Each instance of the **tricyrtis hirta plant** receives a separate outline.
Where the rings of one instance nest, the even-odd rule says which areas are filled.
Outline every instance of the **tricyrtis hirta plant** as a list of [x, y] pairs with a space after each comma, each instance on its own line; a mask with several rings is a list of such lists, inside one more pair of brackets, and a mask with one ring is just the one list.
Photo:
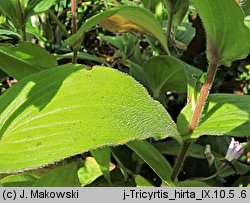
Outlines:
[[246, 186], [250, 184], [249, 148], [250, 122], [249, 71], [250, 33], [248, 25], [250, 0], [240, 2], [233, 0], [198, 0], [116, 1], [48, 0], [1, 0], [0, 5], [0, 155], [0, 186]]

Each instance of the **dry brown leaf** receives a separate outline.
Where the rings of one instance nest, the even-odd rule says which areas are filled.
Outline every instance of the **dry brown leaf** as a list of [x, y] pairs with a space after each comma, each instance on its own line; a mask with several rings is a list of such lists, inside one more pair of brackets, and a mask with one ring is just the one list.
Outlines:
[[137, 25], [118, 15], [114, 15], [106, 19], [100, 23], [99, 24], [107, 30], [115, 33], [119, 33], [134, 32], [145, 34], [151, 37], [155, 37], [151, 34], [152, 33], [146, 32], [146, 30]]

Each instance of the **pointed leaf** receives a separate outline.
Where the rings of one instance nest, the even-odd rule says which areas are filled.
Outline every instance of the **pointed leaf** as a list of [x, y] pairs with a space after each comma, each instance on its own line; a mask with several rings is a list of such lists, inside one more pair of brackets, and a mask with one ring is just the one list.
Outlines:
[[100, 67], [95, 67], [89, 71], [78, 66], [69, 65], [61, 67], [52, 68], [30, 76], [15, 85], [0, 97], [0, 172], [5, 172], [18, 171], [45, 165], [62, 159], [77, 154], [104, 146], [110, 146], [124, 144], [129, 141], [146, 139], [152, 137], [156, 139], [160, 139], [170, 136], [180, 140], [181, 138], [177, 132], [175, 124], [162, 105], [150, 98], [145, 89], [137, 83], [131, 77], [112, 69]]
[[235, 0], [192, 0], [192, 1], [200, 16], [203, 22], [206, 31], [207, 41], [207, 47], [208, 51], [207, 53], [209, 61], [219, 60], [219, 65], [223, 65], [230, 66], [231, 62], [236, 60], [245, 58], [249, 54], [250, 48], [250, 33], [248, 28], [244, 24], [244, 15], [242, 10]]
[[69, 38], [66, 42], [71, 45], [79, 46], [79, 43], [83, 37], [84, 33], [85, 33], [95, 25], [100, 24], [110, 31], [117, 32], [140, 32], [155, 38], [161, 43], [165, 50], [167, 49], [166, 44], [166, 39], [161, 27], [161, 26], [157, 20], [154, 15], [144, 8], [131, 6], [123, 6], [121, 7], [117, 7], [109, 9], [104, 12], [97, 15], [87, 20], [82, 26], [77, 33]]

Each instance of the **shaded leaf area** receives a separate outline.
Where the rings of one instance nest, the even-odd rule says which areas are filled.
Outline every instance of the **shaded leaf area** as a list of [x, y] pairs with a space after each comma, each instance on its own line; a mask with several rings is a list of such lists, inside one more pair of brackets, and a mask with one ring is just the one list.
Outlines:
[[174, 186], [174, 184], [171, 179], [170, 177], [172, 172], [172, 168], [171, 166], [161, 153], [151, 144], [149, 142], [143, 141], [134, 141], [136, 142], [131, 142], [126, 145], [138, 154], [137, 155], [143, 159], [157, 174], [163, 181], [167, 183], [168, 186]]
[[76, 161], [69, 164], [63, 165], [51, 170], [39, 178], [32, 186], [35, 187], [44, 187], [42, 186], [51, 187], [78, 187], [81, 185], [80, 184], [77, 172], [78, 168], [78, 162]]
[[[115, 168], [114, 164], [113, 166], [108, 165], [107, 169], [106, 166], [106, 165], [102, 163], [100, 163], [100, 159], [97, 161], [95, 158], [91, 157], [87, 157], [86, 160], [83, 161], [83, 165], [80, 167], [79, 168], [77, 173], [78, 173], [79, 180], [81, 184], [82, 188], [83, 186], [87, 186], [91, 184], [96, 180], [102, 176], [105, 178], [107, 186], [108, 186], [112, 185], [111, 181], [111, 177], [109, 172], [114, 170]], [[107, 162], [108, 159], [103, 162]], [[105, 169], [104, 171], [104, 167], [105, 165]], [[100, 156], [98, 157], [99, 159], [100, 157]], [[99, 161], [100, 164], [98, 164]], [[109, 148], [104, 148], [107, 149]], [[100, 150], [99, 152], [101, 152]], [[106, 175], [108, 174], [108, 176]], [[104, 156], [103, 157], [104, 159]], [[108, 173], [107, 172], [108, 170]]]
[[[219, 136], [226, 135], [238, 137], [245, 137], [249, 136], [250, 124], [250, 120], [249, 118], [250, 114], [250, 110], [248, 106], [250, 101], [250, 96], [245, 95], [221, 94], [211, 94], [208, 98], [207, 103], [204, 110], [197, 129], [193, 131], [193, 133], [186, 137], [193, 138], [197, 138], [203, 135], [215, 135]], [[177, 122], [178, 130], [181, 134], [185, 132], [188, 128], [190, 119], [192, 114], [192, 110], [190, 105], [187, 105], [182, 111], [179, 116]]]
[[136, 187], [155, 187], [150, 181], [140, 175], [135, 175], [135, 179]]
[[[143, 8], [131, 6], [124, 6], [120, 7], [117, 7], [109, 9], [102, 13], [96, 15], [86, 21], [80, 28], [78, 32], [74, 35], [67, 39], [67, 43], [75, 46], [79, 46], [79, 43], [82, 39], [85, 33], [94, 26], [98, 24], [102, 25], [106, 29], [115, 32], [139, 32], [148, 35], [157, 39], [158, 39], [166, 51], [167, 47], [166, 46], [166, 39], [163, 33], [161, 26], [157, 20], [154, 15], [147, 10]], [[147, 24], [144, 23], [147, 22]]]
[[168, 56], [156, 56], [152, 57], [145, 62], [142, 67], [130, 61], [130, 65], [131, 67], [130, 72], [132, 76], [143, 84], [150, 92], [154, 98], [159, 98], [168, 91], [176, 91], [182, 93], [187, 92], [189, 88], [189, 95], [194, 88], [197, 81], [195, 80], [203, 73], [198, 69], [187, 64], [174, 57]]
[[0, 29], [0, 35], [6, 35], [15, 37], [19, 39], [21, 39], [21, 36], [16, 32], [4, 29]]
[[[42, 4], [44, 3], [40, 1], [42, 0], [8, 0], [6, 1], [2, 0], [1, 2], [0, 0], [0, 9], [5, 15], [9, 17], [14, 24], [17, 29], [19, 29], [24, 26], [25, 26], [25, 24], [29, 19], [29, 18], [33, 13], [34, 15], [33, 10], [39, 3]], [[42, 1], [47, 1], [47, 3], [49, 2], [48, 0], [44, 0]], [[52, 1], [56, 2], [54, 0]], [[49, 8], [48, 6], [47, 9]]]
[[[178, 155], [180, 151], [182, 146], [176, 142], [171, 140], [172, 141], [160, 142], [154, 144], [154, 145], [162, 154], [171, 155]], [[205, 151], [205, 147], [201, 145], [193, 142], [187, 154], [187, 157], [191, 157], [199, 159], [204, 159], [206, 158], [204, 153]], [[212, 153], [215, 157], [215, 158], [219, 160], [223, 159], [224, 156], [214, 151], [212, 151]]]
[[62, 67], [52, 68], [30, 76], [18, 83], [1, 96], [0, 101], [0, 134], [1, 138], [0, 143], [0, 172], [4, 173], [39, 167], [51, 163], [55, 162], [67, 157], [104, 146], [111, 146], [123, 144], [133, 140], [142, 140], [151, 137], [157, 139], [161, 139], [170, 136], [180, 141], [182, 141], [177, 131], [174, 123], [162, 105], [150, 98], [145, 89], [141, 86], [131, 77], [112, 69], [100, 67], [95, 67], [90, 71], [78, 66], [71, 65], [67, 65]]
[[92, 151], [91, 150], [91, 154], [95, 159], [98, 164], [99, 164], [100, 168], [101, 171], [104, 176], [110, 185], [112, 184], [111, 182], [110, 173], [111, 155], [111, 149], [108, 147], [103, 147], [105, 148], [100, 148], [96, 150]]
[[[106, 63], [105, 59], [102, 58], [95, 55], [90, 54], [82, 52], [78, 52], [78, 59], [83, 60], [87, 60], [97, 62], [100, 64], [107, 64], [107, 61]], [[64, 54], [62, 55], [58, 55], [56, 56], [57, 60], [68, 59], [72, 59], [73, 55], [72, 51], [71, 53]]]
[[17, 79], [18, 80], [22, 79], [30, 75], [49, 68], [57, 66], [57, 64], [56, 57], [48, 53], [47, 51], [40, 47], [31, 43], [22, 43], [16, 46], [1, 46], [0, 49], [0, 69], [9, 75]]
[[230, 66], [232, 62], [241, 59], [245, 58], [249, 54], [250, 48], [250, 34], [249, 29], [245, 26], [244, 21], [244, 14], [242, 10], [235, 0], [202, 0], [204, 1], [196, 0], [192, 0], [192, 1], [200, 16], [204, 25], [206, 31], [207, 43], [207, 53], [209, 61], [218, 61], [219, 65]]
[[4, 178], [0, 180], [0, 186], [5, 187], [29, 187], [33, 185], [38, 179], [38, 177], [34, 175], [27, 173], [20, 173], [22, 174], [11, 175]]

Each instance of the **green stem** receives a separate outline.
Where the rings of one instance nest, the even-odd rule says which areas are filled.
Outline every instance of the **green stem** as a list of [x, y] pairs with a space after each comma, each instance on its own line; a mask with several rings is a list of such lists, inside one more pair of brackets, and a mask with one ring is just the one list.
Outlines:
[[171, 35], [173, 20], [173, 12], [170, 12], [168, 17], [167, 30], [166, 36], [167, 44], [167, 50], [166, 50], [168, 55], [171, 56], [171, 54], [169, 50], [169, 46], [171, 39]]
[[[72, 34], [75, 34], [77, 31], [77, 13], [76, 11], [77, 7], [76, 0], [71, 0], [71, 4], [72, 20]], [[73, 52], [72, 63], [75, 64], [77, 63], [78, 48], [73, 48]]]
[[[199, 98], [192, 116], [188, 130], [186, 134], [187, 135], [191, 133], [197, 128], [200, 116], [201, 116], [206, 100], [209, 94], [209, 92], [212, 86], [217, 70], [218, 64], [216, 54], [214, 54], [214, 58], [212, 63], [209, 64], [206, 78], [201, 90]], [[178, 175], [181, 168], [185, 160], [185, 158], [190, 146], [190, 142], [185, 142], [180, 153], [178, 157], [172, 173], [171, 178], [174, 181]]]
[[22, 26], [19, 31], [20, 37], [21, 35], [21, 39], [24, 43], [27, 39], [26, 36], [26, 27], [24, 26]]
[[180, 152], [174, 167], [173, 170], [172, 174], [171, 175], [171, 180], [174, 181], [175, 181], [175, 180], [177, 177], [179, 173], [184, 161], [189, 148], [191, 144], [191, 142], [185, 142]]
[[18, 19], [19, 23], [18, 28], [19, 26], [18, 30], [19, 34], [20, 34], [21, 38], [22, 41], [26, 41], [27, 40], [26, 37], [26, 26], [24, 22], [24, 13], [23, 15], [21, 4], [19, 0], [16, 0], [17, 12]]
[[49, 9], [48, 13], [51, 18], [55, 21], [57, 25], [66, 37], [69, 37], [70, 35], [65, 27], [54, 13], [50, 10]]

